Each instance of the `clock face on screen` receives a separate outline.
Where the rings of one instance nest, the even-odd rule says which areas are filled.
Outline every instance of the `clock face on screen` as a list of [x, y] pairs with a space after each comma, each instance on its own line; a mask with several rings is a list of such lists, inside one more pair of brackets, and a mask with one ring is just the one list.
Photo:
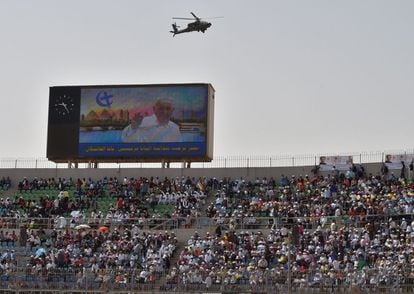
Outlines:
[[55, 114], [62, 118], [67, 117], [73, 113], [75, 105], [74, 99], [69, 95], [67, 94], [62, 94], [57, 97], [54, 102], [53, 106]]

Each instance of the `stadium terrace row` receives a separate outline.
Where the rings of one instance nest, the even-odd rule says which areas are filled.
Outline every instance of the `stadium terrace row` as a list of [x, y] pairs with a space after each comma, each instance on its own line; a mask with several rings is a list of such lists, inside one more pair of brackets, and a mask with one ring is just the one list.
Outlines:
[[56, 179], [48, 179], [36, 178], [32, 180], [25, 178], [18, 183], [18, 191], [12, 197], [2, 198], [0, 202], [0, 217], [20, 217], [45, 218], [59, 216], [70, 216], [73, 211], [81, 211], [84, 216], [88, 214], [93, 218], [111, 218], [115, 215], [125, 218], [172, 217], [197, 216], [198, 208], [204, 203], [208, 189], [212, 189], [206, 179], [183, 178], [167, 179], [161, 180], [156, 177], [148, 179], [144, 178], [135, 179], [131, 178], [120, 181], [115, 177], [106, 178], [96, 181], [89, 179], [67, 180], [63, 178]]
[[362, 217], [368, 215], [384, 215], [413, 214], [414, 185], [406, 180], [393, 178], [384, 181], [381, 177], [355, 178], [344, 178], [328, 176], [302, 177], [293, 176], [289, 179], [282, 176], [278, 185], [273, 182], [264, 180], [253, 183], [248, 183], [242, 180], [234, 182], [228, 186], [223, 186], [216, 192], [215, 199], [207, 209], [207, 216], [212, 217], [234, 217], [265, 216], [277, 219], [282, 217], [297, 218], [336, 216]]

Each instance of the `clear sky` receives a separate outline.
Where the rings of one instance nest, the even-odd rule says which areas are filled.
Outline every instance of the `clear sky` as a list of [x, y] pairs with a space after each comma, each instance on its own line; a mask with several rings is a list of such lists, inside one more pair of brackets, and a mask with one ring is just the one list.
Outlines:
[[[63, 85], [185, 83], [202, 82], [211, 83], [216, 90], [214, 155], [264, 155], [350, 152], [414, 148], [413, 124], [414, 92], [414, 1], [350, 0], [343, 1], [321, 0], [282, 1], [272, 0], [164, 0], [73, 0], [69, 1], [41, 0], [32, 1], [2, 0], [0, 4], [0, 79], [1, 83], [0, 132], [0, 158], [13, 157], [46, 157], [46, 152], [49, 87]], [[212, 21], [214, 25], [205, 33], [182, 34], [173, 38], [169, 32], [173, 16], [190, 17], [190, 10], [201, 17], [225, 16]]]

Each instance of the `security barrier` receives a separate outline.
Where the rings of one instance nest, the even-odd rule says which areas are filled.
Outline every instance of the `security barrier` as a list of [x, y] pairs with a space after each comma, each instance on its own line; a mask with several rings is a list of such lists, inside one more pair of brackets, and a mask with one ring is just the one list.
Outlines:
[[369, 215], [347, 216], [349, 215], [335, 216], [301, 217], [257, 217], [253, 216], [239, 217], [220, 217], [216, 218], [202, 217], [145, 218], [109, 219], [75, 218], [66, 218], [62, 217], [50, 218], [0, 218], [0, 229], [16, 230], [21, 228], [34, 229], [97, 229], [104, 226], [109, 229], [114, 228], [130, 228], [134, 225], [144, 230], [169, 230], [195, 228], [209, 228], [221, 225], [223, 229], [246, 230], [268, 229], [301, 224], [306, 229], [316, 229], [320, 226], [323, 227], [334, 223], [339, 226], [346, 226], [362, 227], [369, 223], [386, 223], [391, 219], [397, 221], [404, 218], [408, 221], [414, 220], [413, 214], [381, 214], [377, 215]]
[[[155, 282], [140, 282], [136, 275], [140, 272], [135, 270], [109, 271], [104, 279], [98, 279], [96, 274], [86, 273], [80, 269], [63, 269], [43, 270], [36, 272], [29, 269], [17, 268], [12, 271], [1, 274], [0, 287], [1, 293], [30, 293], [46, 293], [50, 291], [69, 292], [73, 293], [104, 292], [119, 293], [138, 292], [222, 292], [231, 293], [242, 292], [285, 293], [289, 292], [296, 293], [389, 293], [411, 293], [414, 285], [414, 274], [412, 269], [385, 272], [378, 269], [343, 270], [324, 272], [319, 271], [293, 272], [289, 274], [287, 270], [268, 270], [260, 272], [244, 273], [242, 277], [237, 279], [229, 279], [213, 280], [211, 284], [199, 283], [189, 283], [180, 279], [173, 281], [166, 279], [165, 273], [161, 273]], [[223, 278], [227, 274], [220, 274]]]

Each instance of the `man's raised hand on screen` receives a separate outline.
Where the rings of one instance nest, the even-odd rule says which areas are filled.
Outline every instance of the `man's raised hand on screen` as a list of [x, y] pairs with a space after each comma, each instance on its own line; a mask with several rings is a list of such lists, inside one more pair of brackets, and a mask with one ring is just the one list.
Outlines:
[[134, 114], [134, 115], [131, 120], [131, 128], [135, 129], [139, 127], [141, 125], [143, 118], [142, 114], [138, 112], [139, 113]]

